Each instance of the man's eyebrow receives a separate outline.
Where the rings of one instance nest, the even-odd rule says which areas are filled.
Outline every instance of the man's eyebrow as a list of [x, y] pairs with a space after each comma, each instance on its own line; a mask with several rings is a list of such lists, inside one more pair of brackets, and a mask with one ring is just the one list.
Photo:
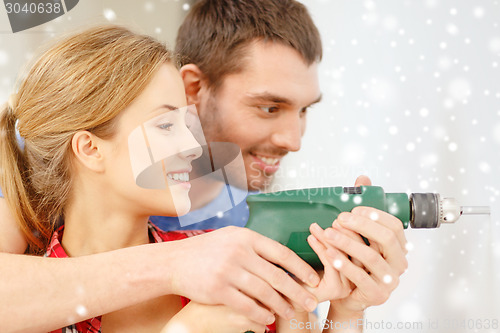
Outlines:
[[318, 103], [322, 100], [322, 94], [320, 94], [317, 99], [313, 101], [313, 102], [308, 105], [311, 106]]
[[[262, 93], [252, 94], [251, 93], [247, 94], [247, 97], [258, 100], [275, 103], [278, 104], [284, 104], [293, 105], [293, 101], [285, 97], [266, 92]], [[315, 100], [311, 102], [308, 106], [311, 106], [315, 104], [320, 102], [322, 98], [322, 94], [320, 94]]]
[[264, 93], [249, 93], [248, 92], [247, 97], [258, 100], [275, 103], [278, 104], [293, 104], [291, 100], [285, 97], [270, 93], [266, 92], [262, 92]]

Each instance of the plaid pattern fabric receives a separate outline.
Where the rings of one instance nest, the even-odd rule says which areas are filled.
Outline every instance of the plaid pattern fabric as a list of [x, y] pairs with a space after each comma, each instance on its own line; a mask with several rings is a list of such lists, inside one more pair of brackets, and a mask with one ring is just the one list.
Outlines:
[[[149, 222], [148, 227], [150, 236], [154, 239], [155, 243], [165, 242], [183, 239], [205, 233], [212, 230], [194, 230], [162, 231], [153, 224]], [[50, 332], [53, 333], [101, 333], [101, 316], [99, 316]], [[62, 246], [61, 242], [64, 229], [64, 225], [62, 225], [53, 233], [47, 252], [46, 250], [45, 257], [60, 258], [67, 258], [68, 256]], [[276, 333], [275, 326], [274, 324], [267, 328], [265, 333]], [[181, 296], [181, 300], [183, 307], [189, 303], [189, 299]]]

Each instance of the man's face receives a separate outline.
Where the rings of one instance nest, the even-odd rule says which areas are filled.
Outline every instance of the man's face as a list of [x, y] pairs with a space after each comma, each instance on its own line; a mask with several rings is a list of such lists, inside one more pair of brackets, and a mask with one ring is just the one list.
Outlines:
[[215, 93], [207, 90], [205, 96], [201, 98], [198, 107], [203, 128], [208, 142], [226, 141], [238, 144], [241, 148], [247, 174], [248, 188], [252, 190], [263, 190], [271, 181], [280, 164], [281, 158], [291, 151], [299, 151], [301, 144], [301, 139], [305, 129], [307, 108], [318, 101], [321, 97], [317, 73], [317, 63], [308, 66], [298, 52], [290, 47], [276, 43], [256, 42], [248, 46], [248, 54], [244, 59], [244, 71], [226, 76]]

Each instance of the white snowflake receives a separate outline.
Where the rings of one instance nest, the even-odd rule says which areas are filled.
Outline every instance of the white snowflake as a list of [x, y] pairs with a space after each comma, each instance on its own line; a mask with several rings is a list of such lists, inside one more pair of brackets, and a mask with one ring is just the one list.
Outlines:
[[0, 66], [4, 66], [8, 64], [9, 62], [9, 55], [6, 51], [2, 50], [0, 50]]
[[110, 8], [107, 8], [103, 10], [103, 14], [105, 18], [109, 21], [114, 21], [116, 18], [117, 17], [115, 12]]

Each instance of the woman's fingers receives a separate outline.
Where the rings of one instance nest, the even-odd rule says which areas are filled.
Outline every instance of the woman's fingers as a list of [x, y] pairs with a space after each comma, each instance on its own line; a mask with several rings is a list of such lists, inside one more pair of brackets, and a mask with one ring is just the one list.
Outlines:
[[[373, 250], [373, 252], [380, 252], [383, 258], [401, 275], [407, 269], [406, 250], [403, 244], [407, 242], [400, 239], [399, 230], [395, 230], [394, 224], [400, 221], [391, 215], [384, 215], [373, 209], [371, 209], [374, 213], [371, 218], [366, 217], [367, 211], [363, 215], [359, 215], [352, 213], [343, 213], [339, 215], [338, 220], [343, 227], [351, 230], [360, 234], [378, 245], [379, 251]], [[392, 229], [385, 225], [392, 224]]]
[[353, 240], [347, 236], [336, 230], [328, 229], [325, 233], [327, 240], [337, 248], [346, 254], [360, 261], [366, 268], [377, 280], [382, 281], [389, 278], [385, 277], [395, 275], [391, 267], [380, 254], [365, 244], [362, 244]]

